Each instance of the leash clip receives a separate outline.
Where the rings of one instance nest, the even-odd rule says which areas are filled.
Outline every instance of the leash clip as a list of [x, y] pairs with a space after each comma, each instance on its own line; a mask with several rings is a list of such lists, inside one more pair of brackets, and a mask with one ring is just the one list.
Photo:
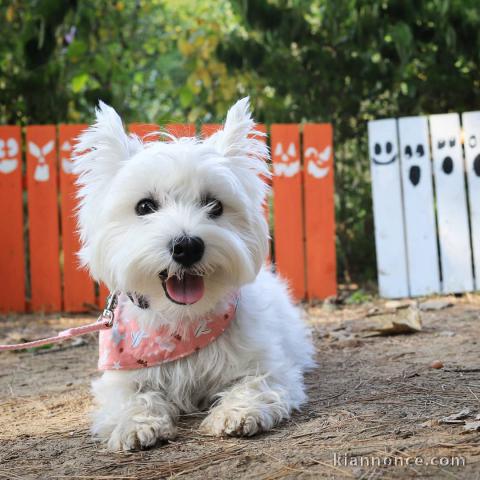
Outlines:
[[118, 303], [118, 293], [114, 292], [107, 297], [105, 309], [103, 311], [98, 320], [100, 322], [104, 322], [107, 327], [111, 328], [113, 325], [115, 315], [114, 314], [114, 310]]

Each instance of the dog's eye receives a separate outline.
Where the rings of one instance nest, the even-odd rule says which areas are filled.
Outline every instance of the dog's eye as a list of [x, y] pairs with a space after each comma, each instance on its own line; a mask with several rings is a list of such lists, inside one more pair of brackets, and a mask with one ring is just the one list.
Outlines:
[[223, 204], [218, 200], [212, 197], [209, 197], [209, 196], [202, 200], [202, 204], [208, 208], [208, 213], [210, 218], [216, 218], [220, 217], [223, 213]]
[[138, 216], [144, 216], [153, 213], [158, 210], [158, 206], [157, 202], [152, 199], [146, 198], [141, 200], [136, 204], [135, 211]]

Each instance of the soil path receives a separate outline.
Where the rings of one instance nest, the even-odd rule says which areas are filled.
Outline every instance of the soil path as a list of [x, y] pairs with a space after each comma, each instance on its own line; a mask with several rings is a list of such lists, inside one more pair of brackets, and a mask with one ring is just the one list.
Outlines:
[[[338, 308], [331, 306], [306, 309], [318, 349], [318, 368], [308, 376], [310, 402], [289, 421], [270, 432], [251, 439], [214, 439], [199, 435], [197, 428], [203, 415], [182, 418], [178, 437], [175, 441], [147, 451], [125, 454], [108, 453], [90, 438], [88, 413], [91, 408], [89, 384], [96, 374], [96, 340], [93, 335], [84, 341], [66, 343], [48, 350], [0, 354], [0, 478], [16, 479], [63, 478], [122, 479], [199, 478], [251, 479], [312, 478], [460, 478], [469, 479], [480, 478], [480, 431], [466, 432], [462, 420], [449, 424], [441, 423], [441, 418], [469, 409], [467, 422], [473, 421], [480, 410], [480, 297], [470, 296], [466, 299], [453, 299], [453, 307], [422, 314], [422, 332], [406, 335], [367, 337], [366, 330], [375, 317], [367, 316], [373, 307], [385, 309], [383, 302]], [[21, 317], [0, 317], [0, 342], [36, 338], [66, 327], [92, 321], [84, 317]], [[453, 462], [454, 466], [422, 465], [418, 463]], [[435, 359], [443, 363], [444, 368], [434, 369], [430, 365]]]

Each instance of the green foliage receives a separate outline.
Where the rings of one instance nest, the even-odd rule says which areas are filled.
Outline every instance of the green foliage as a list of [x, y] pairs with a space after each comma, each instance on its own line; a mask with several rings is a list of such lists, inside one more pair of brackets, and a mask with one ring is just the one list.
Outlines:
[[477, 0], [223, 0], [216, 2], [204, 0], [0, 0], [2, 39], [0, 43], [0, 123], [48, 123], [89, 121], [95, 104], [101, 98], [121, 111], [126, 121], [148, 121], [162, 123], [170, 121], [221, 121], [229, 105], [240, 96], [251, 94], [258, 121], [267, 122], [331, 121], [334, 125], [335, 141], [337, 232], [340, 276], [349, 280], [350, 276], [371, 278], [374, 274], [374, 246], [366, 131], [366, 121], [381, 117], [479, 109], [480, 11]]
[[371, 278], [374, 273], [374, 248], [366, 122], [374, 118], [479, 109], [480, 13], [478, 0], [237, 0], [234, 5], [242, 20], [243, 30], [237, 29], [222, 43], [218, 53], [233, 72], [253, 72], [255, 105], [260, 108], [262, 121], [269, 122], [331, 121], [334, 125], [335, 139], [337, 236], [340, 276], [349, 280], [350, 276]]
[[40, 123], [90, 120], [95, 105], [100, 98], [119, 109], [127, 121], [193, 121], [216, 118], [222, 114], [236, 94], [237, 81], [228, 76], [226, 66], [216, 58], [215, 53], [218, 43], [226, 32], [224, 26], [235, 19], [228, 3], [212, 11], [207, 1], [196, 2], [167, 0], [110, 1], [20, 0], [8, 1], [0, 0], [0, 17], [3, 23], [0, 47], [0, 121], [8, 123]]
[[368, 302], [372, 300], [372, 296], [365, 292], [361, 289], [359, 289], [353, 293], [346, 299], [345, 303], [348, 305], [355, 305], [362, 304]]

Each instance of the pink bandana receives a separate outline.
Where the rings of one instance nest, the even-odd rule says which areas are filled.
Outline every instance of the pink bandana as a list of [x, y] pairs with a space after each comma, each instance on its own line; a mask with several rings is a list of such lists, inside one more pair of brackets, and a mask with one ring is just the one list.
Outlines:
[[203, 318], [192, 323], [183, 335], [169, 332], [169, 328], [165, 325], [142, 328], [136, 318], [127, 318], [123, 312], [123, 307], [126, 299], [122, 296], [116, 309], [114, 323], [111, 329], [100, 331], [99, 340], [99, 353], [98, 370], [128, 370], [149, 367], [176, 360], [185, 357], [206, 346], [218, 338], [230, 324], [235, 315], [238, 296], [234, 297], [229, 303], [226, 311]]

